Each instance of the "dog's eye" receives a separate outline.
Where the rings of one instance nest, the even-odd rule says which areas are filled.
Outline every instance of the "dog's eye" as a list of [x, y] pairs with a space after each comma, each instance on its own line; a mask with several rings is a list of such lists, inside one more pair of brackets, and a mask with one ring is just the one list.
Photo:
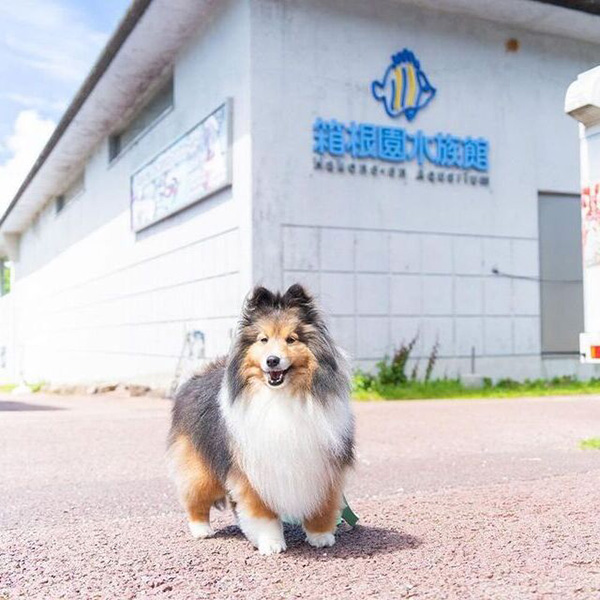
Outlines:
[[296, 340], [296, 339], [290, 336], [291, 337], [287, 337], [286, 340], [287, 343], [290, 344], [294, 343]]
[[260, 338], [259, 341], [264, 344], [268, 342], [268, 338], [264, 336]]

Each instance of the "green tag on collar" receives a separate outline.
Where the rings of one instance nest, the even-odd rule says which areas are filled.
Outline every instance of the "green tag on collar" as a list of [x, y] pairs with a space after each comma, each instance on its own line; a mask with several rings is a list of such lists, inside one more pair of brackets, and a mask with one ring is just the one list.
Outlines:
[[345, 496], [343, 496], [344, 506], [341, 516], [341, 520], [345, 521], [350, 527], [355, 527], [359, 519], [359, 518], [352, 510], [349, 505]]
[[[359, 517], [353, 512], [349, 505], [345, 496], [343, 496], [344, 507], [336, 525], [340, 525], [344, 520], [350, 527], [355, 527], [358, 521], [359, 521]], [[292, 525], [300, 525], [303, 523], [299, 520], [288, 516], [282, 515], [281, 520], [285, 523]]]

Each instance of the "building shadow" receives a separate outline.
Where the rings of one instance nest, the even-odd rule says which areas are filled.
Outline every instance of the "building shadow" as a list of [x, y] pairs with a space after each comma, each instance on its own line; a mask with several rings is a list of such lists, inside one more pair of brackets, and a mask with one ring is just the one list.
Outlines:
[[46, 411], [65, 410], [62, 408], [53, 406], [33, 404], [29, 403], [14, 401], [0, 401], [0, 412], [7, 411]]

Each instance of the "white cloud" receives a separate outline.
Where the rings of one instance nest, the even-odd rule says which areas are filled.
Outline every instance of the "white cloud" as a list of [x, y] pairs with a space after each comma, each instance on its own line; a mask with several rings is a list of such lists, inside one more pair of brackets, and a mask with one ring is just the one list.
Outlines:
[[[60, 115], [65, 109], [76, 88], [81, 84], [108, 38], [103, 28], [109, 28], [107, 21], [98, 18], [103, 12], [91, 10], [85, 3], [61, 0], [0, 0], [0, 73], [3, 79], [0, 91], [0, 216], [14, 196], [51, 134]], [[122, 2], [125, 9], [126, 0], [112, 0], [110, 11], [114, 12], [114, 3]]]
[[53, 100], [45, 98], [16, 93], [6, 93], [0, 94], [0, 98], [8, 100], [26, 108], [33, 108], [42, 111], [56, 111], [60, 113], [64, 112], [67, 106], [66, 101]]
[[2, 146], [12, 155], [5, 163], [0, 165], [0, 214], [2, 214], [16, 193], [56, 126], [52, 120], [43, 118], [34, 110], [23, 110], [18, 115], [14, 123], [13, 132], [2, 141]]
[[98, 54], [107, 39], [106, 33], [94, 30], [84, 20], [79, 11], [54, 0], [20, 0], [16, 2], [0, 2], [0, 48], [9, 54], [12, 62], [16, 61], [55, 79], [74, 84], [80, 83], [87, 73], [91, 64]]
[[106, 40], [106, 36], [89, 31], [83, 32], [73, 34], [69, 33], [74, 37], [67, 37], [58, 42], [55, 38], [63, 33], [36, 36], [36, 39], [28, 39], [17, 36], [7, 36], [4, 41], [6, 46], [21, 63], [46, 74], [56, 79], [73, 83], [80, 83], [88, 72], [91, 64]]
[[10, 202], [55, 128], [55, 120], [65, 110], [68, 99], [83, 80], [107, 39], [107, 35], [91, 23], [88, 12], [80, 4], [61, 0], [29, 0], [7, 1], [0, 0], [0, 64], [4, 79], [0, 93], [0, 121], [4, 138], [0, 140], [0, 216]]

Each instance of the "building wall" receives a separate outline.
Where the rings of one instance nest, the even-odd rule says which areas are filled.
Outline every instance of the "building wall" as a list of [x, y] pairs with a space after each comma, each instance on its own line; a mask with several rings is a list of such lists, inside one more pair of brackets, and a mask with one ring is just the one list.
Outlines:
[[[258, 0], [252, 4], [252, 35], [253, 171], [255, 232], [254, 263], [256, 278], [279, 287], [303, 280], [318, 294], [329, 311], [334, 332], [359, 363], [366, 367], [418, 333], [417, 353], [424, 359], [437, 339], [440, 343], [438, 374], [468, 371], [472, 346], [477, 354], [477, 370], [489, 376], [529, 377], [578, 370], [577, 360], [541, 361], [537, 202], [539, 191], [578, 193], [578, 144], [576, 127], [562, 111], [565, 91], [575, 75], [596, 63], [600, 48], [580, 42], [530, 33], [494, 23], [407, 6], [399, 2]], [[404, 127], [433, 134], [440, 131], [486, 138], [490, 141], [490, 185], [485, 187], [334, 173], [313, 169], [312, 125], [316, 117]], [[414, 50], [438, 95], [411, 123], [390, 119], [370, 93], [371, 82], [382, 77], [391, 55], [405, 47]], [[505, 43], [510, 38], [519, 39], [519, 52], [506, 52]], [[513, 277], [494, 276], [493, 267]]]
[[[596, 63], [599, 47], [575, 41], [530, 33], [494, 23], [407, 6], [392, 0], [364, 3], [357, 0], [230, 0], [217, 4], [192, 42], [182, 49], [174, 68], [175, 107], [109, 167], [105, 139], [85, 166], [86, 190], [57, 217], [51, 203], [22, 236], [13, 292], [13, 379], [21, 371], [29, 380], [84, 381], [126, 380], [165, 385], [171, 380], [186, 332], [199, 329], [206, 334], [206, 357], [225, 352], [243, 296], [253, 282], [281, 288], [299, 279], [320, 297], [330, 316], [332, 330], [360, 366], [367, 367], [417, 334], [416, 356], [423, 361], [439, 340], [438, 375], [468, 370], [473, 346], [479, 372], [491, 376], [527, 377], [572, 372], [579, 368], [575, 359], [543, 360], [541, 356], [537, 202], [539, 192], [578, 193], [578, 150], [575, 126], [563, 113], [564, 92], [575, 75]], [[313, 169], [312, 125], [316, 117], [380, 124], [487, 138], [491, 142], [489, 187], [330, 173]], [[129, 183], [131, 174], [227, 99], [233, 98], [233, 186], [136, 235], [129, 227]], [[370, 82], [381, 78], [392, 54], [407, 46], [415, 52], [439, 94], [412, 124], [389, 119], [371, 95]], [[520, 40], [519, 52], [507, 53], [504, 42], [511, 37]], [[510, 276], [496, 277], [493, 268]]]
[[[20, 353], [18, 366], [28, 379], [64, 382], [129, 381], [166, 385], [171, 381], [187, 330], [200, 329], [206, 335], [206, 356], [210, 358], [226, 351], [241, 301], [251, 278], [247, 260], [250, 244], [250, 208], [249, 15], [247, 2], [232, 0], [215, 6], [213, 13], [191, 43], [181, 50], [174, 68], [175, 107], [109, 166], [107, 140], [102, 141], [85, 167], [85, 191], [56, 216], [54, 204], [50, 203], [21, 238], [13, 298], [16, 309], [16, 328]], [[172, 217], [137, 234], [130, 230], [129, 181], [134, 172], [229, 98], [233, 98], [233, 186]]]
[[15, 328], [13, 294], [8, 294], [0, 297], [0, 384], [5, 383], [12, 383], [18, 378], [18, 372], [16, 372], [16, 353], [17, 349], [15, 341], [14, 330]]

